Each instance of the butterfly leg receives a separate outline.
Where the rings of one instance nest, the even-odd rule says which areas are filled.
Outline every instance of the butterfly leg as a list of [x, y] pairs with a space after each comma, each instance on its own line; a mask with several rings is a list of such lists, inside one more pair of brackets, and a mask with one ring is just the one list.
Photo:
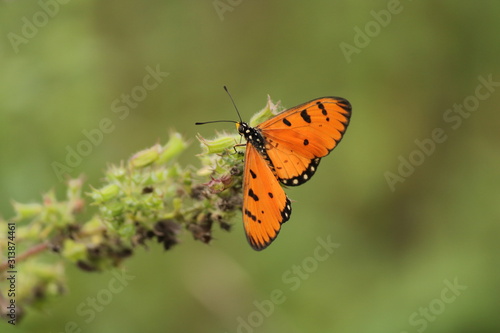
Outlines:
[[235, 154], [237, 154], [242, 153], [240, 152], [235, 148], [238, 147], [246, 146], [246, 144], [235, 144], [233, 147], [233, 148], [235, 152]]

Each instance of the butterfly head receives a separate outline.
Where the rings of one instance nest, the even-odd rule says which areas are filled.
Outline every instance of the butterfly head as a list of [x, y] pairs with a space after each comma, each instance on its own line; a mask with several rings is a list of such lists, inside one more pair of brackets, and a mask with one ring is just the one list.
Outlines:
[[244, 122], [236, 122], [236, 127], [240, 135], [245, 136], [245, 133], [248, 133], [250, 128], [248, 124]]

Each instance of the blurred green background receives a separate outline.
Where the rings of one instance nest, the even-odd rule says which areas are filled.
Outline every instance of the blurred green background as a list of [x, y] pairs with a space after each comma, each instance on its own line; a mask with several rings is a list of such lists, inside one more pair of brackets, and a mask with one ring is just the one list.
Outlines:
[[[342, 144], [323, 162], [312, 182], [286, 191], [294, 202], [294, 213], [273, 245], [261, 253], [248, 247], [238, 218], [231, 233], [216, 230], [215, 239], [209, 247], [185, 235], [183, 243], [167, 253], [154, 244], [149, 250], [139, 250], [125, 265], [129, 279], [122, 290], [107, 298], [112, 273], [85, 273], [68, 265], [68, 294], [54, 301], [42, 311], [30, 311], [15, 332], [136, 332], [140, 331], [191, 332], [499, 332], [500, 227], [498, 155], [500, 84], [499, 2], [415, 1], [327, 1], [303, 2], [225, 0], [211, 1], [70, 1], [43, 0], [39, 2], [4, 1], [0, 2], [0, 159], [0, 211], [4, 217], [12, 216], [11, 200], [26, 202], [39, 200], [42, 193], [53, 187], [60, 193], [64, 188], [52, 167], [54, 160], [64, 164], [68, 147], [75, 148], [85, 137], [82, 131], [96, 129], [103, 118], [110, 118], [114, 127], [68, 175], [85, 174], [89, 183], [98, 185], [107, 163], [118, 163], [136, 151], [167, 140], [170, 129], [175, 129], [194, 142], [180, 163], [197, 165], [198, 144], [194, 138], [198, 132], [209, 138], [216, 130], [235, 130], [229, 123], [194, 127], [195, 121], [237, 118], [222, 86], [227, 84], [244, 118], [248, 119], [265, 105], [267, 94], [289, 107], [323, 95], [345, 96], [353, 105], [353, 119]], [[169, 74], [125, 113], [116, 100], [142, 86], [149, 67]], [[332, 255], [317, 251], [318, 237], [338, 244]], [[0, 323], [2, 332], [15, 331], [12, 326]], [[97, 297], [96, 311], [86, 302]], [[442, 142], [431, 138], [437, 128]]]

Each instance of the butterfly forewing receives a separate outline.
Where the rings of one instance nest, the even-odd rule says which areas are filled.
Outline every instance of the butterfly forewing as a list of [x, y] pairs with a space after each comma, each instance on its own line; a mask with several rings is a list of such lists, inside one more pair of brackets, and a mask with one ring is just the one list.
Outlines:
[[264, 122], [256, 127], [260, 131], [266, 142], [266, 151], [269, 159], [273, 166], [276, 177], [285, 185], [299, 185], [309, 180], [315, 173], [321, 157], [326, 156], [340, 141], [349, 123], [351, 112], [351, 105], [347, 100], [337, 97], [322, 97], [287, 110]]
[[247, 143], [245, 158], [245, 166], [243, 184], [243, 218], [245, 231], [250, 245], [256, 250], [261, 250], [268, 246], [276, 237], [279, 232], [282, 223], [286, 222], [289, 218], [291, 213], [291, 207], [290, 202], [271, 169], [268, 163], [264, 158], [251, 143]]

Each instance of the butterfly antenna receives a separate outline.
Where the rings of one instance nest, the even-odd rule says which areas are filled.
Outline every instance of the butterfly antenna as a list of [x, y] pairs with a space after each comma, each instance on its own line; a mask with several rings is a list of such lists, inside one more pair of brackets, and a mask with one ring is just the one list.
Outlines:
[[237, 123], [236, 121], [230, 120], [218, 120], [216, 121], [199, 122], [196, 122], [195, 125], [202, 125], [210, 123], [217, 123], [224, 122]]
[[224, 89], [229, 96], [236, 111], [240, 120], [240, 124], [241, 123], [243, 122], [240, 114], [233, 99], [226, 86], [224, 86]]
[[[195, 123], [195, 125], [202, 125], [210, 123], [214, 123], [227, 122], [234, 123], [238, 124], [239, 123], [233, 120], [218, 120], [216, 121], [198, 122]], [[224, 86], [224, 89], [229, 96], [237, 113], [240, 120], [240, 124], [242, 121], [242, 119], [234, 101], [226, 86]]]

